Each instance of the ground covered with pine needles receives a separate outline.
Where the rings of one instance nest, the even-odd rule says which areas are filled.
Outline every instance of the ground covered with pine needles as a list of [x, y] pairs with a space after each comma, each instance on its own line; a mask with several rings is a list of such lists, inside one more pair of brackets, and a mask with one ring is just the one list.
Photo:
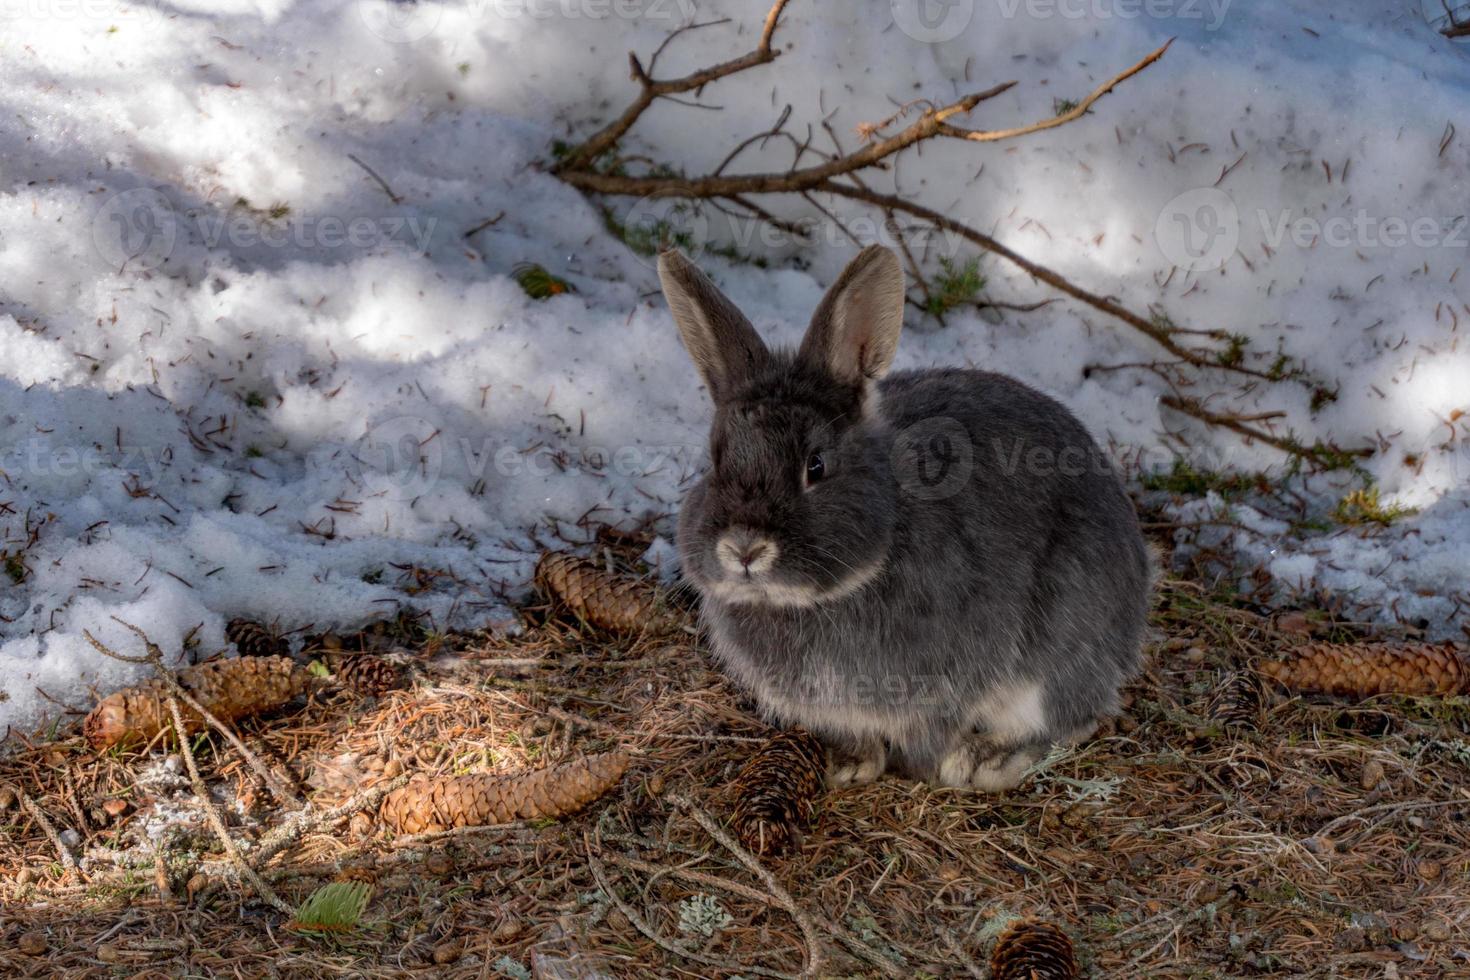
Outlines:
[[[994, 939], [1021, 915], [1056, 924], [1073, 940], [1084, 975], [1104, 977], [1470, 977], [1470, 698], [1382, 696], [1362, 702], [1285, 696], [1258, 679], [1249, 666], [1302, 640], [1303, 627], [1327, 639], [1353, 639], [1363, 631], [1325, 616], [1296, 616], [1291, 628], [1186, 579], [1163, 583], [1148, 670], [1128, 691], [1128, 709], [1085, 746], [1054, 757], [1018, 790], [994, 797], [891, 780], [820, 797], [811, 821], [787, 854], [753, 860], [728, 830], [739, 771], [770, 733], [687, 631], [626, 639], [531, 608], [521, 636], [418, 637], [403, 671], [410, 685], [374, 697], [326, 688], [276, 714], [239, 724], [246, 746], [317, 809], [410, 774], [514, 773], [602, 751], [628, 750], [632, 764], [612, 790], [574, 817], [403, 837], [388, 833], [372, 810], [310, 830], [258, 869], [269, 886], [293, 908], [334, 880], [367, 902], [355, 924], [301, 922], [262, 901], [233, 874], [178, 761], [166, 749], [93, 752], [77, 730], [31, 739], [0, 759], [0, 971], [5, 976], [555, 977], [986, 976]], [[205, 733], [191, 743], [214, 802], [239, 840], [265, 838], [290, 812], [223, 738]], [[403, 646], [391, 632], [350, 639], [359, 648]], [[65, 867], [54, 835], [78, 863]]]

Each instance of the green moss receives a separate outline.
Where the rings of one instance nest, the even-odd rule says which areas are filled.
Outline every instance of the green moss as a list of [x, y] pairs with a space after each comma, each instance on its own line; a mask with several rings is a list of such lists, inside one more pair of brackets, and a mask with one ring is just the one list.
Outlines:
[[972, 258], [962, 264], [946, 257], [940, 259], [941, 272], [934, 277], [926, 309], [932, 315], [939, 316], [965, 303], [971, 302], [985, 286], [986, 280], [979, 270], [979, 258]]
[[1227, 498], [1270, 489], [1270, 479], [1263, 473], [1225, 473], [1199, 469], [1182, 457], [1175, 459], [1170, 471], [1146, 474], [1141, 481], [1144, 488], [1151, 491], [1161, 491], [1184, 496], [1202, 496], [1213, 491]]
[[1351, 526], [1376, 525], [1386, 527], [1400, 519], [1417, 513], [1415, 509], [1394, 505], [1385, 505], [1376, 486], [1351, 491], [1339, 501], [1333, 512], [1334, 519], [1341, 524]]
[[527, 295], [534, 299], [543, 300], [562, 294], [576, 291], [569, 282], [555, 275], [540, 265], [532, 263], [523, 263], [513, 267], [512, 276]]

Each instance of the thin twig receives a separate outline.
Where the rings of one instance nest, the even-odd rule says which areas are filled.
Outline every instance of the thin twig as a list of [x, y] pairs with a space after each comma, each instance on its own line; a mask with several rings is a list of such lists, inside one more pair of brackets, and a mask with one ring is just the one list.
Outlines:
[[348, 153], [347, 157], [355, 163], [374, 179], [394, 204], [401, 204], [403, 199], [393, 191], [386, 181], [362, 160], [352, 153]]
[[719, 843], [764, 884], [770, 893], [797, 924], [807, 942], [807, 956], [803, 975], [820, 977], [825, 958], [822, 943], [816, 925], [769, 870], [747, 850], [737, 842], [707, 813], [686, 796], [676, 792], [665, 795], [670, 802], [689, 813], [711, 837]]
[[255, 871], [244, 859], [209, 795], [207, 786], [201, 776], [190, 744], [177, 698], [170, 695], [167, 701], [182, 755], [189, 775], [192, 788], [204, 809], [207, 819], [234, 866], [251, 885], [261, 899], [288, 916], [294, 916], [295, 910], [281, 898]]
[[23, 807], [40, 828], [53, 845], [65, 870], [69, 873], [77, 873], [79, 869], [74, 857], [51, 821], [24, 789], [15, 785], [14, 790]]
[[[777, 0], [768, 11], [760, 40], [755, 49], [739, 58], [695, 72], [681, 78], [658, 81], [650, 77], [634, 53], [629, 54], [631, 75], [640, 85], [639, 95], [618, 119], [582, 143], [565, 156], [555, 169], [555, 173], [572, 172], [590, 163], [612, 148], [636, 123], [646, 109], [658, 98], [693, 91], [722, 78], [774, 61], [781, 53], [772, 47], [772, 39], [783, 11], [790, 0]], [[651, 63], [655, 63], [662, 45]]]
[[[718, 959], [664, 937], [655, 929], [615, 891], [608, 878], [605, 867], [597, 854], [598, 847], [593, 842], [590, 834], [584, 830], [583, 837], [588, 865], [602, 892], [622, 913], [637, 930], [664, 950], [677, 956], [708, 965], [719, 967], [729, 972], [760, 975], [787, 980], [795, 980], [792, 974], [785, 974], [755, 966], [734, 963]], [[811, 976], [810, 972], [804, 972], [801, 976]]]
[[1163, 56], [1175, 39], [1171, 38], [1137, 63], [1112, 77], [1097, 88], [1073, 108], [1056, 116], [1027, 125], [1002, 130], [980, 131], [947, 125], [941, 127], [940, 134], [946, 136], [974, 142], [990, 142], [1014, 138], [1057, 127], [1081, 118], [1095, 102], [1111, 92], [1115, 87], [1148, 67]]

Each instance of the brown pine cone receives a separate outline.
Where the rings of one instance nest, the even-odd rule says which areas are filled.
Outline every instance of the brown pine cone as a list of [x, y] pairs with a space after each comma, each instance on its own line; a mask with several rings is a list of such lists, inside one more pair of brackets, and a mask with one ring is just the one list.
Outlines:
[[397, 666], [382, 657], [364, 653], [339, 654], [331, 658], [333, 670], [339, 683], [358, 694], [367, 697], [378, 697], [401, 686], [402, 676]]
[[226, 625], [225, 632], [226, 639], [235, 645], [241, 656], [286, 656], [289, 652], [289, 642], [273, 628], [244, 618], [234, 618]]
[[461, 826], [481, 826], [523, 820], [559, 817], [576, 811], [602, 796], [618, 782], [628, 765], [631, 757], [624, 751], [611, 751], [574, 760], [544, 769], [511, 775], [482, 774], [416, 780], [390, 793], [383, 801], [378, 815], [391, 830], [406, 834], [442, 831]]
[[761, 746], [741, 770], [733, 784], [736, 800], [732, 817], [732, 826], [738, 838], [753, 853], [763, 856], [785, 853], [792, 845], [801, 827], [810, 823], [824, 785], [825, 753], [817, 739], [805, 730], [795, 729], [777, 735]]
[[[312, 676], [286, 657], [244, 657], [235, 659], [212, 661], [182, 669], [176, 676], [180, 685], [221, 721], [233, 721], [279, 708], [312, 687]], [[167, 703], [170, 688], [156, 677], [136, 686], [115, 692], [100, 701], [84, 720], [83, 731], [90, 745], [98, 751], [116, 744], [146, 743], [173, 724]], [[205, 730], [206, 722], [183, 702], [179, 703], [187, 734]]]
[[1227, 728], [1232, 726], [1255, 727], [1257, 720], [1257, 713], [1260, 700], [1260, 692], [1252, 678], [1246, 674], [1230, 672], [1223, 679], [1209, 706], [1209, 718]]
[[1368, 643], [1351, 645], [1320, 642], [1307, 644], [1290, 652], [1283, 659], [1261, 662], [1258, 671], [1294, 691], [1364, 698], [1379, 694], [1452, 695], [1470, 690], [1470, 667], [1454, 645]]
[[659, 600], [658, 592], [645, 580], [611, 574], [589, 559], [563, 552], [547, 552], [538, 562], [535, 573], [536, 588], [547, 598], [563, 606], [579, 619], [611, 632], [632, 633], [669, 628], [676, 620]]
[[1063, 931], [1051, 923], [1036, 919], [1022, 919], [1010, 925], [997, 941], [991, 957], [992, 980], [1076, 980], [1080, 975], [1071, 941]]

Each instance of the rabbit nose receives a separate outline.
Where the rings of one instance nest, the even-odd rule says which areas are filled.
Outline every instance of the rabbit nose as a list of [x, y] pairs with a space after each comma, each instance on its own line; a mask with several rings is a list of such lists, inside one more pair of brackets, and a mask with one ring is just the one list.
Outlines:
[[748, 528], [732, 528], [722, 535], [716, 546], [717, 557], [724, 568], [735, 574], [760, 574], [774, 565], [779, 550], [774, 541]]

